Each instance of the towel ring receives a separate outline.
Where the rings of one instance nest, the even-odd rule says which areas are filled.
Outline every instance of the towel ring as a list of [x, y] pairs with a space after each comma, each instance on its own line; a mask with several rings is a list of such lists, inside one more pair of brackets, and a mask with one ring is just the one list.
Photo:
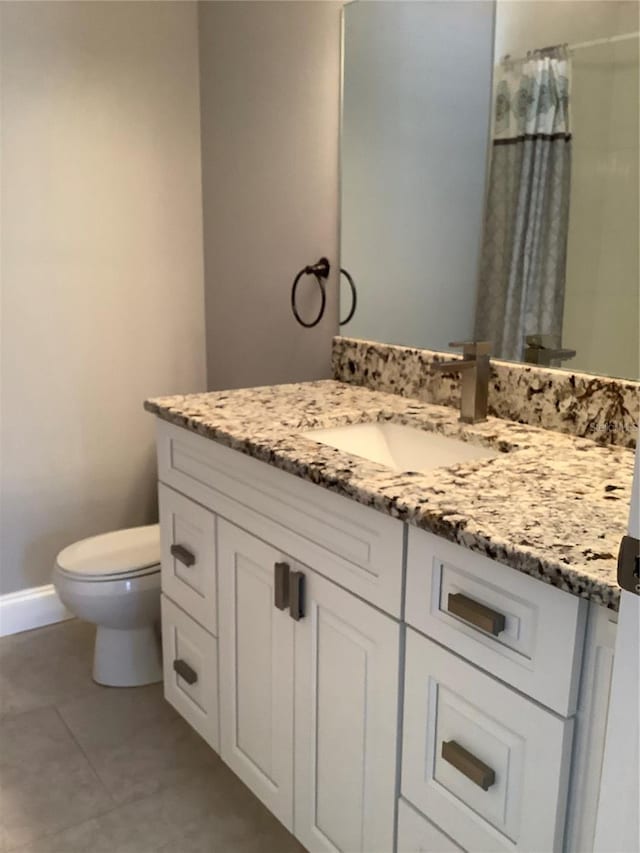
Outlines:
[[[291, 293], [291, 306], [294, 316], [299, 324], [306, 328], [311, 328], [316, 326], [323, 317], [326, 305], [326, 294], [323, 280], [328, 278], [330, 270], [330, 264], [327, 258], [323, 257], [316, 264], [307, 266], [300, 270], [296, 276], [293, 283]], [[320, 289], [321, 297], [321, 304], [319, 312], [317, 316], [313, 321], [309, 322], [302, 319], [298, 312], [296, 302], [297, 288], [300, 281], [304, 275], [313, 275], [315, 278]]]
[[346, 325], [352, 318], [355, 313], [357, 306], [357, 292], [354, 280], [348, 271], [341, 267], [340, 270], [341, 275], [344, 275], [348, 282], [351, 290], [352, 301], [351, 308], [345, 319], [340, 321], [338, 325], [342, 326]]
[[[324, 314], [326, 306], [326, 292], [324, 283], [330, 274], [330, 263], [326, 257], [322, 257], [316, 264], [306, 266], [298, 272], [293, 282], [291, 293], [291, 308], [295, 318], [299, 324], [306, 328], [313, 328], [320, 322]], [[307, 275], [313, 275], [320, 289], [321, 301], [319, 312], [315, 319], [309, 322], [303, 320], [297, 309], [297, 288], [302, 278]], [[357, 292], [355, 283], [349, 272], [345, 268], [340, 268], [340, 274], [345, 276], [350, 287], [352, 300], [350, 309], [345, 319], [339, 322], [340, 326], [346, 325], [352, 318], [357, 308]]]

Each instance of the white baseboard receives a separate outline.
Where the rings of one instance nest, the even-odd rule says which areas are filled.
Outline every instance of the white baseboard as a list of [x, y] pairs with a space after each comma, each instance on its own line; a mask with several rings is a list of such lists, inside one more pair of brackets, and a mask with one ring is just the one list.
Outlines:
[[52, 583], [0, 596], [0, 637], [17, 633], [52, 624], [74, 617], [65, 607], [60, 600]]

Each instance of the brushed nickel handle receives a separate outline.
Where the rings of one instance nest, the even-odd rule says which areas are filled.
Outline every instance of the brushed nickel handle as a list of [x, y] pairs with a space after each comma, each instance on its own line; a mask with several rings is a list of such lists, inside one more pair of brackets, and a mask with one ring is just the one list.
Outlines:
[[447, 611], [478, 628], [497, 637], [505, 628], [505, 615], [490, 608], [460, 593], [448, 594]]
[[305, 578], [302, 572], [294, 571], [289, 574], [289, 595], [290, 599], [289, 606], [290, 615], [294, 620], [298, 621], [305, 616], [304, 607], [304, 588]]
[[274, 566], [274, 606], [280, 610], [285, 610], [289, 605], [289, 588], [290, 566], [285, 562], [276, 562]]
[[180, 677], [190, 685], [191, 685], [197, 682], [198, 678], [196, 671], [191, 668], [184, 660], [180, 659], [173, 660], [173, 669]]
[[172, 544], [170, 548], [170, 552], [172, 556], [187, 567], [191, 567], [196, 561], [195, 555], [182, 545], [178, 544]]
[[495, 783], [495, 774], [494, 770], [453, 740], [442, 743], [441, 757], [471, 781], [486, 791]]

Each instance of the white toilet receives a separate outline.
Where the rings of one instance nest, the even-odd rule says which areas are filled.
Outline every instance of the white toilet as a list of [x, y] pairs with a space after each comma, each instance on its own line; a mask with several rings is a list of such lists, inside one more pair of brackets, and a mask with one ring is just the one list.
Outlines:
[[61, 600], [74, 615], [97, 625], [93, 670], [93, 679], [103, 685], [124, 687], [148, 684], [162, 680], [162, 668], [159, 633], [160, 611], [160, 537], [158, 524], [115, 531], [85, 539], [68, 546], [58, 554], [53, 574], [53, 582]]

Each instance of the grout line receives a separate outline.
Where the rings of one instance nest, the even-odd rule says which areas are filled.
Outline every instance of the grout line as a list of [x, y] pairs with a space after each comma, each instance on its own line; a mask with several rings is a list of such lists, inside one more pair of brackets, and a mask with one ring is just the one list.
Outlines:
[[[55, 712], [61, 721], [75, 744], [87, 762], [91, 770], [101, 786], [108, 796], [110, 801], [114, 804], [114, 808], [117, 808], [122, 803], [117, 803], [111, 792], [107, 787], [101, 777], [86, 751], [76, 737], [61, 712], [58, 706], [54, 705]], [[109, 809], [99, 814], [106, 814], [114, 810], [114, 809]]]
[[38, 845], [43, 841], [47, 839], [53, 839], [57, 836], [69, 830], [74, 829], [88, 823], [95, 821], [96, 817], [91, 817], [78, 823], [74, 823], [67, 826], [61, 827], [52, 832], [45, 832], [33, 838], [26, 842], [23, 842], [16, 846], [10, 846], [3, 849], [3, 853], [20, 853], [21, 850], [30, 850], [34, 845]]
[[22, 849], [27, 849], [45, 839], [52, 839], [65, 832], [89, 823], [115, 811], [119, 806], [114, 799], [111, 793], [107, 788], [94, 767], [89, 758], [69, 727], [56, 704], [51, 704], [24, 711], [19, 713], [28, 713], [32, 710], [53, 709], [71, 738], [73, 743], [78, 749], [87, 762], [100, 787], [106, 794], [112, 806], [98, 811], [82, 820], [62, 826], [57, 827], [54, 831], [45, 831], [26, 842], [15, 845], [10, 845], [5, 848], [6, 853], [18, 853]]

